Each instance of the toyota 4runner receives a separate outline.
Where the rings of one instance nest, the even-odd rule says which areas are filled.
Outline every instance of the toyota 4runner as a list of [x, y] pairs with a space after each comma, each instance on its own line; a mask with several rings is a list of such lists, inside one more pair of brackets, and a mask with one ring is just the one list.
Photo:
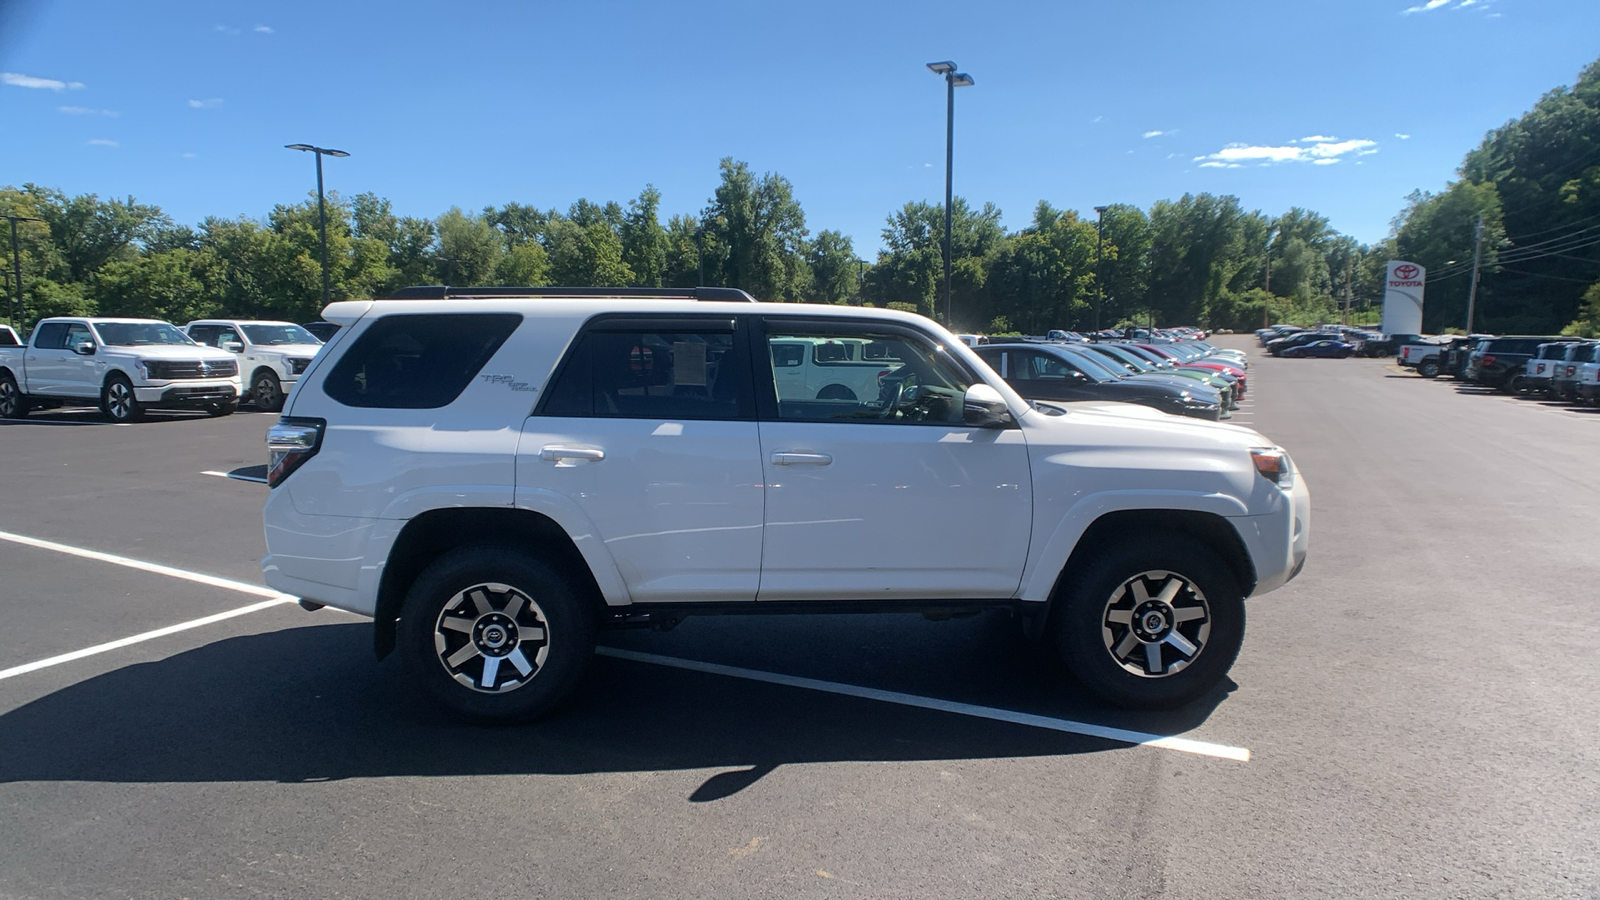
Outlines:
[[[918, 611], [936, 618], [1000, 607], [1017, 613], [1032, 634], [1052, 641], [1085, 687], [1107, 702], [1134, 707], [1179, 706], [1213, 689], [1230, 668], [1243, 642], [1245, 598], [1277, 589], [1301, 571], [1309, 540], [1308, 490], [1285, 452], [1255, 431], [1115, 403], [1071, 410], [1031, 406], [952, 334], [920, 316], [880, 309], [757, 303], [736, 289], [411, 289], [392, 299], [332, 303], [323, 316], [344, 326], [306, 372], [268, 438], [270, 495], [265, 505], [265, 580], [313, 609], [323, 604], [374, 618], [377, 656], [398, 650], [416, 683], [464, 717], [492, 721], [528, 720], [549, 711], [577, 686], [602, 627], [671, 626], [689, 614]], [[798, 347], [815, 361], [861, 365], [851, 396], [781, 372]]]

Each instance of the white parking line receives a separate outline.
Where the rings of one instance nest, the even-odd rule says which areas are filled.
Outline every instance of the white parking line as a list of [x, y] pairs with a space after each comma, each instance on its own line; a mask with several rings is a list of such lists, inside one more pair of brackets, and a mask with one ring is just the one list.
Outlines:
[[293, 600], [297, 599], [263, 586], [194, 572], [160, 564], [72, 546], [46, 540], [0, 531], [0, 540], [113, 564], [202, 584], [279, 600]]
[[1099, 738], [1137, 745], [1245, 762], [1250, 760], [1250, 749], [1170, 736], [1158, 735], [909, 694], [691, 660], [602, 646], [596, 649], [596, 654], [620, 659], [837, 694]]
[[240, 475], [224, 472], [209, 470], [200, 472], [200, 474], [238, 480], [255, 483], [265, 484], [269, 483], [267, 479], [244, 475]]
[[143, 633], [6, 669], [0, 671], [0, 680], [6, 679], [91, 656], [222, 621], [295, 601], [290, 597], [281, 595], [276, 599], [264, 601], [247, 606]]

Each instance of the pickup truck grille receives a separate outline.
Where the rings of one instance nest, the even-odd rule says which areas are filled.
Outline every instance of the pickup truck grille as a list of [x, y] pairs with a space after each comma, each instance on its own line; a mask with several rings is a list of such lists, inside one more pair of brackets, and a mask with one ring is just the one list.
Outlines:
[[291, 358], [288, 361], [292, 374], [297, 375], [303, 374], [311, 361], [309, 358]]
[[233, 361], [149, 361], [145, 366], [151, 380], [197, 379], [231, 377], [237, 373], [237, 364]]

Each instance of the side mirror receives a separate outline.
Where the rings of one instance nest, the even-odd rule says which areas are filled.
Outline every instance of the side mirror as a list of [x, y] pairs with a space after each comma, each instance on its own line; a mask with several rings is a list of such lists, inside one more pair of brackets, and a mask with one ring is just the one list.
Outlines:
[[240, 353], [244, 351], [244, 343], [237, 341], [228, 341], [221, 344], [221, 349], [231, 352]]
[[87, 356], [96, 354], [96, 345], [91, 341], [83, 341], [74, 346], [74, 351], [80, 355]]
[[985, 428], [1005, 428], [1014, 424], [1014, 420], [1003, 398], [996, 389], [982, 382], [970, 386], [965, 393], [963, 400], [964, 421], [967, 426]]

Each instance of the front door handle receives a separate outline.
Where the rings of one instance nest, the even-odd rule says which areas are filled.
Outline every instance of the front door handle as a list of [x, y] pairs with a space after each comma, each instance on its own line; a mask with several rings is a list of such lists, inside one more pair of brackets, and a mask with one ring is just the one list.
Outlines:
[[826, 454], [802, 452], [773, 452], [771, 459], [773, 465], [784, 466], [801, 465], [824, 466], [830, 465], [833, 461], [831, 456]]
[[542, 460], [554, 462], [559, 466], [572, 466], [582, 462], [599, 462], [605, 458], [604, 450], [596, 448], [572, 447], [557, 445], [547, 445], [541, 449], [540, 456]]

